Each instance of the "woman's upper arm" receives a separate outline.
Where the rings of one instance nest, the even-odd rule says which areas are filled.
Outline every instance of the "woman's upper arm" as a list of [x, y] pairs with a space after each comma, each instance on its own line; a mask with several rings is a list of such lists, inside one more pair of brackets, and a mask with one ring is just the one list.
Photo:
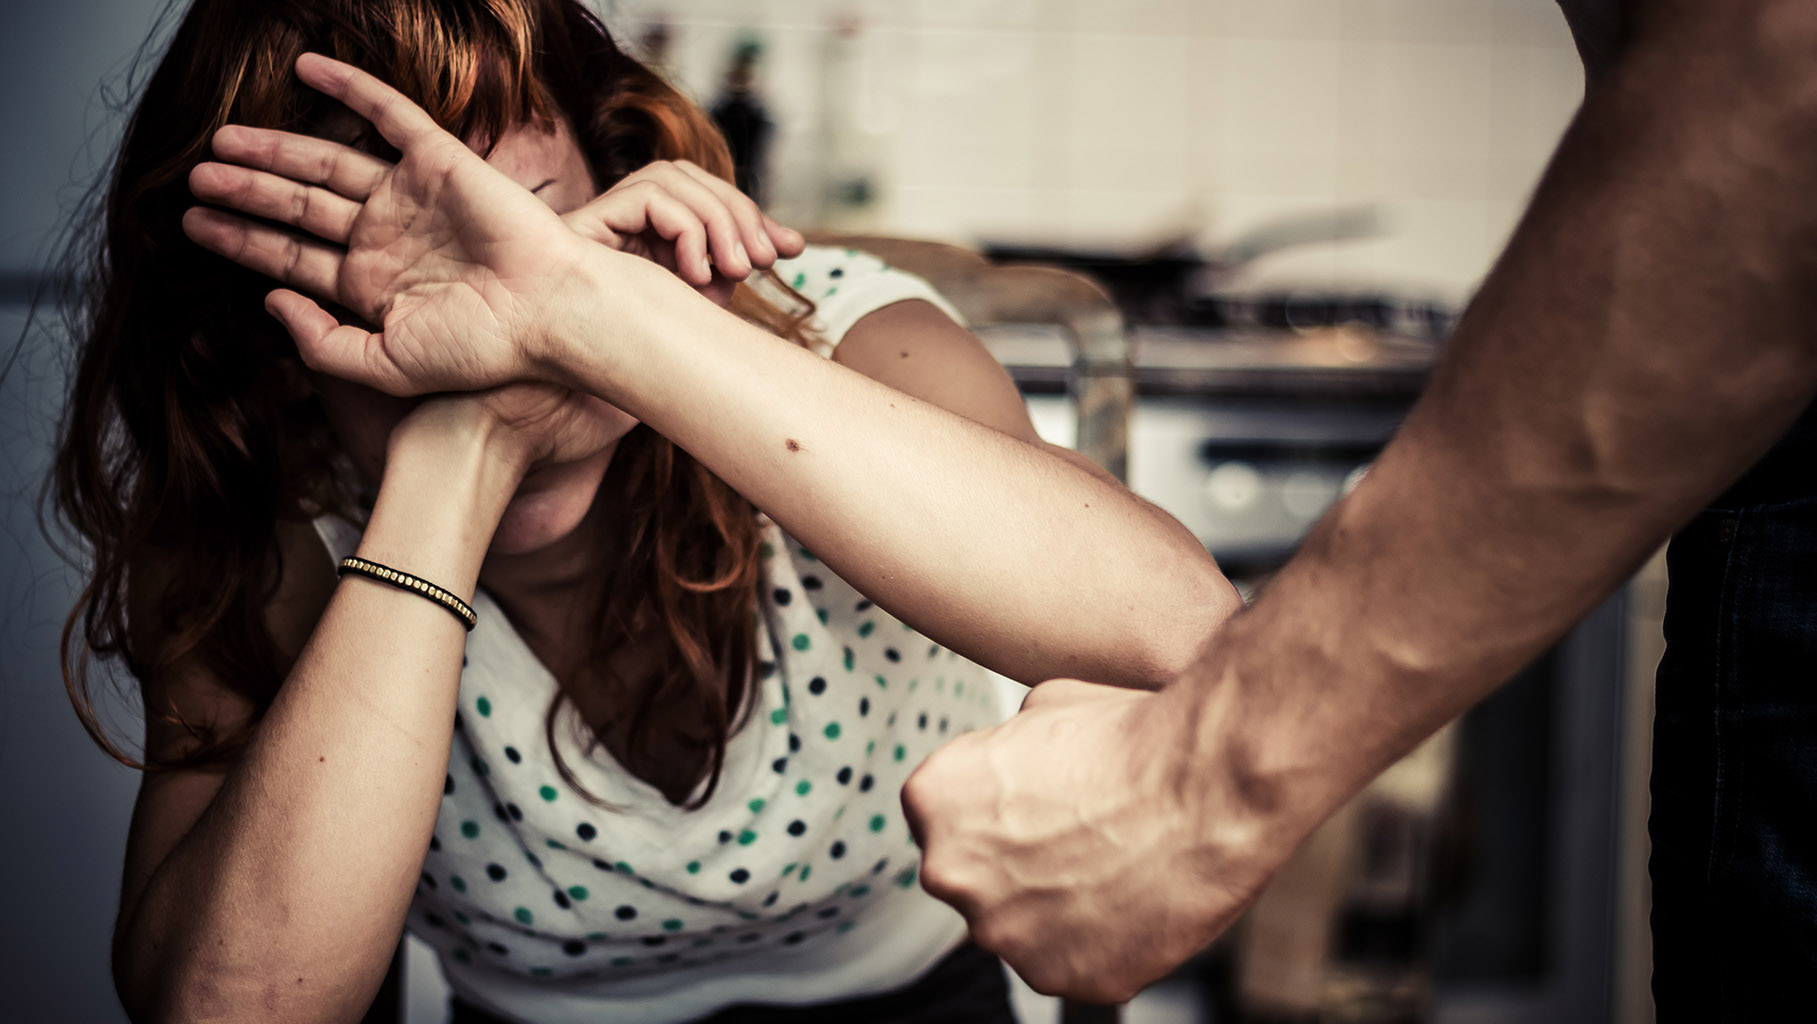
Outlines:
[[[192, 652], [140, 680], [145, 716], [144, 762], [153, 765], [177, 760], [199, 749], [203, 735], [229, 736], [254, 723], [260, 711], [249, 698], [223, 683], [196, 652]], [[154, 768], [144, 771], [130, 826], [122, 880], [120, 911], [115, 928], [116, 945], [128, 931], [132, 917], [151, 878], [210, 805], [224, 781], [228, 764], [202, 768]], [[290, 525], [279, 528], [284, 574], [265, 618], [280, 655], [280, 671], [287, 671], [319, 619], [336, 579], [326, 553], [311, 526]], [[158, 638], [138, 631], [159, 618], [151, 613], [162, 593], [165, 578], [155, 558], [136, 566], [128, 599], [136, 649], [155, 652]]]
[[1078, 452], [1040, 440], [1015, 382], [974, 334], [927, 300], [910, 299], [883, 306], [858, 320], [834, 349], [833, 360], [893, 388], [1051, 452], [1107, 480], [1114, 480], [1106, 471]]

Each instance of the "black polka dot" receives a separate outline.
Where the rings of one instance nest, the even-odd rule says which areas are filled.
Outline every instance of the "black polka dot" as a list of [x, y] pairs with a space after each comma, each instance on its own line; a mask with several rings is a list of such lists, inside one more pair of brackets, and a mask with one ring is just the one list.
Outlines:
[[922, 730], [926, 730], [928, 723], [928, 718], [927, 713], [923, 712], [918, 715], [918, 728]]
[[750, 874], [748, 870], [741, 867], [730, 872], [729, 877], [731, 881], [737, 884], [744, 884], [749, 880]]
[[507, 870], [499, 864], [491, 863], [486, 866], [486, 871], [489, 877], [494, 881], [503, 881], [507, 876]]
[[867, 696], [860, 699], [859, 708], [859, 713], [861, 717], [868, 716], [870, 708], [870, 702]]
[[884, 653], [887, 660], [893, 663], [900, 662], [901, 658], [900, 652], [894, 648], [886, 648]]
[[764, 679], [770, 678], [776, 672], [776, 663], [768, 661], [761, 661], [758, 666], [760, 677]]
[[801, 740], [798, 734], [791, 733], [789, 737], [789, 748], [791, 753], [798, 752], [801, 748]]
[[455, 783], [450, 775], [445, 775], [444, 794], [448, 795], [453, 793], [455, 788]]
[[941, 649], [937, 644], [930, 644], [928, 651], [928, 657], [930, 660], [936, 657]]
[[829, 852], [830, 856], [835, 859], [840, 859], [846, 854], [846, 845], [841, 841], [835, 841], [831, 846]]
[[749, 943], [758, 941], [761, 937], [761, 933], [744, 933], [739, 936], [737, 940], [741, 943]]
[[454, 718], [454, 726], [456, 730], [464, 730], [464, 720], [460, 712], [457, 711]]
[[778, 900], [780, 895], [780, 891], [773, 891], [765, 897], [761, 905], [766, 908], [774, 906]]
[[462, 657], [462, 666], [463, 668], [467, 667], [468, 663], [468, 658], [465, 654]]
[[666, 936], [656, 935], [642, 937], [640, 941], [643, 945], [651, 947], [659, 947], [665, 945], [667, 941]]
[[600, 870], [610, 872], [615, 870], [611, 863], [599, 858], [592, 859], [593, 866]]
[[802, 578], [802, 584], [805, 590], [816, 591], [821, 589], [823, 585], [822, 579], [814, 575], [809, 575]]
[[864, 612], [869, 610], [873, 607], [873, 603], [869, 599], [857, 601], [854, 607], [856, 612]]
[[679, 953], [666, 953], [655, 958], [658, 963], [663, 964], [672, 964], [678, 962], [681, 958]]
[[424, 922], [435, 929], [445, 929], [446, 925], [445, 921], [437, 915], [433, 913], [424, 913]]
[[508, 948], [497, 942], [488, 942], [485, 947], [495, 955], [506, 956], [509, 952]]
[[827, 907], [817, 911], [816, 916], [821, 919], [829, 919], [838, 915], [839, 911], [838, 907]]
[[504, 748], [504, 753], [506, 757], [511, 763], [516, 764], [521, 763], [522, 758], [521, 753], [514, 747], [508, 746]]
[[723, 829], [718, 835], [718, 842], [721, 844], [728, 844], [734, 837], [732, 832]]
[[828, 276], [831, 278], [838, 278], [842, 277], [844, 272], [842, 267], [835, 267], [829, 271]]
[[889, 864], [888, 858], [884, 858], [879, 861], [874, 866], [871, 872], [874, 876], [883, 873], [887, 868]]
[[809, 681], [808, 685], [808, 689], [810, 693], [817, 696], [822, 694], [826, 690], [827, 682], [824, 677], [816, 676]]
[[597, 830], [593, 824], [586, 822], [581, 822], [576, 827], [576, 833], [579, 838], [584, 841], [590, 841], [597, 837]]
[[562, 951], [567, 955], [571, 957], [578, 957], [584, 955], [587, 948], [583, 941], [576, 939], [570, 939], [563, 942], [562, 947]]
[[562, 909], [571, 909], [571, 902], [566, 893], [559, 889], [557, 889], [552, 892], [554, 902]]
[[421, 876], [421, 882], [432, 890], [438, 887], [437, 883], [434, 877], [425, 871]]
[[783, 943], [789, 945], [793, 945], [798, 944], [805, 939], [805, 933], [797, 931], [791, 933], [784, 938]]
[[774, 772], [780, 774], [786, 772], [788, 760], [786, 756], [774, 760], [771, 766]]
[[501, 822], [509, 821], [509, 816], [503, 804], [497, 802], [494, 807], [495, 815]]
[[849, 766], [845, 766], [840, 769], [836, 776], [838, 783], [842, 785], [850, 784], [853, 773], [853, 769]]
[[618, 920], [625, 921], [629, 921], [637, 918], [637, 910], [633, 907], [629, 905], [619, 905], [614, 912], [615, 916]]
[[521, 822], [524, 817], [523, 811], [514, 803], [506, 803], [506, 812], [509, 814], [513, 821]]
[[438, 838], [432, 835], [429, 845], [430, 852], [435, 852], [441, 850], [441, 844]]
[[861, 792], [868, 792], [872, 787], [874, 783], [873, 776], [867, 773], [860, 779], [859, 788]]
[[539, 869], [542, 867], [542, 863], [536, 855], [526, 852], [526, 859], [535, 867]]
[[792, 600], [792, 593], [785, 588], [775, 588], [772, 592], [772, 597], [775, 603], [780, 606], [786, 606], [790, 604]]
[[792, 836], [800, 836], [805, 834], [807, 827], [804, 821], [798, 819], [791, 822], [787, 827], [787, 832]]

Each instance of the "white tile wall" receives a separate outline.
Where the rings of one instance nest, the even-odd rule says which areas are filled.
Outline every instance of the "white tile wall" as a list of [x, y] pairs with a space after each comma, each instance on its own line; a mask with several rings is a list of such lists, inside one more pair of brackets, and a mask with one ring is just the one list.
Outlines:
[[[780, 125], [771, 205], [785, 218], [971, 242], [998, 239], [1136, 246], [1188, 234], [1213, 245], [1270, 216], [1348, 205], [1379, 206], [1387, 238], [1280, 254], [1253, 268], [1257, 285], [1390, 285], [1460, 298], [1474, 288], [1504, 240], [1581, 95], [1582, 80], [1568, 32], [1550, 0], [619, 0], [603, 4], [614, 27], [634, 37], [655, 18], [668, 21], [675, 37], [674, 75], [695, 96], [711, 100], [729, 48], [742, 36], [755, 33], [769, 45], [763, 88]], [[863, 123], [831, 157], [824, 144], [821, 90], [828, 51], [848, 58], [832, 84], [850, 118]], [[866, 211], [830, 210], [818, 199], [827, 167], [869, 174], [878, 198]], [[856, 32], [835, 42], [840, 24]]]

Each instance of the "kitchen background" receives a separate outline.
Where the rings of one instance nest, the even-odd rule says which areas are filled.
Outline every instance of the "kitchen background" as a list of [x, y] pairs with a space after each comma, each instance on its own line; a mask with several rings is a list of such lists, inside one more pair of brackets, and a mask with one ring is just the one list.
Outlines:
[[[749, 68], [747, 97], [773, 124], [763, 185], [771, 212], [798, 227], [943, 240], [1007, 255], [1034, 253], [1136, 282], [1118, 293], [1137, 350], [1131, 481], [1259, 578], [1392, 429], [1433, 352], [1434, 330], [1467, 301], [1506, 238], [1582, 94], [1582, 74], [1558, 9], [1548, 0], [607, 0], [597, 6], [618, 35], [705, 105], [718, 103], [738, 54]], [[13, 911], [0, 926], [0, 984], [18, 1021], [118, 1021], [105, 956], [135, 775], [102, 758], [81, 732], [58, 683], [56, 636], [77, 579], [40, 534], [36, 505], [61, 387], [63, 340], [42, 317], [28, 330], [25, 317], [58, 235], [117, 134], [135, 55], [165, 6], [156, 0], [64, 0], [56, 5], [12, 5], [0, 19], [0, 139], [0, 338], [14, 357], [0, 385], [0, 777], [0, 818], [10, 833], [0, 863]], [[1650, 576], [1578, 634], [1434, 756], [1438, 793], [1473, 778], [1471, 810], [1437, 815], [1478, 839], [1448, 900], [1393, 921], [1421, 937], [1390, 978], [1349, 982], [1416, 1016], [1447, 1020], [1650, 1020], [1645, 984], [1644, 757], [1657, 582]], [[1254, 990], [1259, 953], [1220, 952], [1145, 995], [1124, 1012], [1132, 1023], [1197, 1020]], [[1067, 438], [1072, 414], [1038, 331], [989, 336], [1026, 386], [1044, 433]], [[1333, 341], [1360, 374], [1300, 375], [1267, 354], [1276, 337], [1295, 344]], [[1334, 962], [1382, 948], [1380, 921], [1351, 910], [1320, 954]], [[1399, 821], [1413, 890], [1432, 890], [1432, 827], [1417, 816]], [[432, 964], [413, 958], [413, 1021], [434, 1021]], [[1356, 1012], [1339, 991], [1323, 1001], [1325, 1019], [1392, 1019]], [[1025, 1020], [1053, 1020], [1055, 1007], [1023, 992]], [[1367, 875], [1341, 852], [1320, 877]], [[1365, 848], [1383, 836], [1380, 814], [1357, 826]], [[1472, 767], [1450, 749], [1507, 751]], [[1380, 883], [1336, 884], [1366, 905]], [[1202, 353], [1242, 351], [1241, 371]], [[1359, 320], [1368, 329], [1363, 357], [1351, 346]], [[118, 716], [129, 733], [135, 709], [123, 700]], [[1257, 520], [1272, 497], [1287, 511]]]

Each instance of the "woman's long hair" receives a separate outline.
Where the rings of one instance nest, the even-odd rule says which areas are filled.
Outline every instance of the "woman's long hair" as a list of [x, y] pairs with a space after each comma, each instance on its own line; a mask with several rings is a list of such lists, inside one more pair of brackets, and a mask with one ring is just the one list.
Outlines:
[[[282, 683], [283, 666], [264, 614], [283, 577], [277, 527], [332, 512], [358, 514], [333, 437], [291, 341], [261, 306], [271, 282], [193, 245], [181, 231], [189, 170], [206, 156], [212, 132], [229, 122], [320, 134], [395, 158], [378, 134], [332, 100], [298, 83], [292, 68], [299, 53], [318, 51], [377, 73], [420, 104], [449, 131], [468, 140], [496, 140], [513, 125], [567, 118], [602, 188], [655, 159], [688, 159], [729, 181], [733, 167], [723, 140], [700, 110], [654, 73], [618, 50], [600, 21], [572, 0], [199, 0], [183, 18], [128, 123], [91, 240], [77, 251], [78, 300], [70, 311], [79, 356], [52, 475], [55, 507], [92, 556], [92, 573], [65, 625], [62, 649], [66, 687], [85, 728], [110, 756], [136, 765], [100, 724], [92, 691], [90, 653], [117, 659], [142, 680], [191, 655], [262, 712]], [[641, 425], [621, 441], [602, 489], [621, 502], [624, 530], [601, 577], [616, 583], [601, 599], [597, 654], [651, 635], [664, 640], [656, 683], [637, 686], [621, 728], [624, 766], [643, 779], [662, 777], [670, 801], [700, 806], [717, 783], [735, 710], [743, 706], [753, 661], [759, 528], [754, 508], [720, 479], [665, 439]], [[252, 727], [228, 735], [186, 719], [179, 708], [145, 708], [194, 731], [200, 745], [175, 765], [219, 764], [243, 749]], [[801, 316], [785, 314], [740, 287], [734, 311], [799, 341]], [[158, 594], [135, 594], [131, 612], [156, 619], [129, 624], [128, 601], [132, 567], [156, 562]], [[553, 741], [566, 690], [549, 709], [546, 728], [563, 775], [579, 788]], [[679, 776], [658, 751], [691, 751]]]

